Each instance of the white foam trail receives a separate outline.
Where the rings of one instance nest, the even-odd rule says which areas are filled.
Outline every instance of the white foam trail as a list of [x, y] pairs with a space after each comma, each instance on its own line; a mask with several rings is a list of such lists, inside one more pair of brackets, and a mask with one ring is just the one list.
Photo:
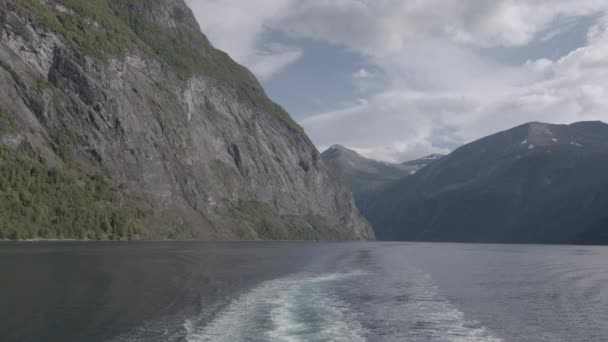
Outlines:
[[214, 341], [276, 341], [280, 342], [315, 341], [365, 341], [365, 331], [349, 307], [330, 293], [332, 282], [341, 281], [358, 274], [351, 274], [330, 274], [310, 277], [304, 276], [283, 278], [266, 282], [235, 300], [208, 324], [199, 328], [194, 320], [187, 321], [185, 325], [188, 332], [187, 341], [191, 342]]

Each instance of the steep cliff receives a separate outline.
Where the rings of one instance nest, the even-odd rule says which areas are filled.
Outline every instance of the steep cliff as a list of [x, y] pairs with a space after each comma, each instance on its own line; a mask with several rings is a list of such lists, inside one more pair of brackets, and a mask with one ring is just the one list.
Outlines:
[[210, 44], [199, 28], [190, 10], [182, 0], [0, 0], [0, 119], [2, 180], [0, 184], [0, 237], [25, 238], [46, 237], [109, 238], [249, 239], [369, 239], [374, 237], [370, 227], [357, 211], [351, 192], [333, 175], [303, 131], [283, 109], [269, 100], [253, 75]]

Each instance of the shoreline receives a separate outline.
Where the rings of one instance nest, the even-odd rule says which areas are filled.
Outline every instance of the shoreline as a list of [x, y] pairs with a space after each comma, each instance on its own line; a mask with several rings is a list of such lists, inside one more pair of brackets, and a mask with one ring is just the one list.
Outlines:
[[448, 242], [426, 241], [397, 241], [375, 240], [147, 240], [143, 239], [139, 240], [99, 240], [67, 239], [26, 239], [20, 240], [0, 239], [0, 243], [43, 243], [47, 242], [54, 243], [75, 243], [79, 242], [84, 243], [306, 243], [310, 244], [325, 243], [370, 243], [393, 244], [450, 244], [473, 245], [494, 245], [517, 246], [545, 246], [588, 247], [608, 247], [608, 245], [596, 244], [576, 244], [538, 243], [509, 243], [487, 242]]
[[284, 243], [292, 243], [296, 242], [303, 243], [345, 243], [368, 242], [381, 242], [383, 241], [371, 240], [144, 240], [146, 239], [138, 240], [93, 240], [71, 239], [24, 239], [20, 240], [0, 239], [0, 243], [5, 243], [9, 242], [18, 243], [30, 243], [51, 242], [55, 242], [59, 243], [64, 242], [79, 242], [102, 243], [164, 243], [168, 242], [187, 243], [247, 243], [251, 242]]

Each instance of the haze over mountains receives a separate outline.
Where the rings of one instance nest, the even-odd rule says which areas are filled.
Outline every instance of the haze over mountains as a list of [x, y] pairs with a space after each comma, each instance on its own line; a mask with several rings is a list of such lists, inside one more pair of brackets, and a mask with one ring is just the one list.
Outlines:
[[360, 208], [374, 226], [379, 239], [389, 240], [531, 243], [569, 243], [608, 244], [608, 125], [601, 122], [581, 122], [569, 125], [554, 125], [534, 122], [492, 135], [464, 146], [411, 175], [392, 182], [372, 194], [368, 193]]

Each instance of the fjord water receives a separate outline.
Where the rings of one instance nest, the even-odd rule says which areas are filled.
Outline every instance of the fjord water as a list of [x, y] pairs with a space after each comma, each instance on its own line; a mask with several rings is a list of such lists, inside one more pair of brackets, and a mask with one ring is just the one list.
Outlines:
[[608, 247], [384, 243], [159, 243], [48, 243], [0, 244], [0, 341], [438, 341], [605, 341], [608, 337]]

